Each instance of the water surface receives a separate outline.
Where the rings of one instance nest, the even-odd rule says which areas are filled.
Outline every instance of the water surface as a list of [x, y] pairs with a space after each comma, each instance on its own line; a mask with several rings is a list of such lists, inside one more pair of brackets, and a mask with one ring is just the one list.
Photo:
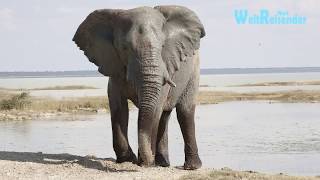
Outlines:
[[[200, 76], [200, 85], [204, 86], [215, 87], [219, 87], [239, 85], [253, 83], [271, 82], [302, 81], [313, 81], [320, 80], [320, 72], [311, 72], [309, 73], [279, 73], [257, 74], [225, 74], [203, 75]], [[40, 88], [56, 86], [81, 85], [84, 85], [99, 88], [107, 88], [108, 77], [64, 77], [48, 78], [46, 77], [42, 78], [38, 78], [0, 78], [0, 87], [9, 88], [16, 88], [14, 89], [25, 88], [29, 89], [36, 88]]]
[[[252, 170], [273, 173], [287, 173], [297, 175], [320, 175], [320, 104], [304, 103], [292, 104], [257, 102], [231, 102], [214, 105], [206, 105], [198, 106], [196, 115], [197, 137], [200, 153], [204, 167], [212, 167], [217, 168], [228, 167], [240, 170]], [[54, 154], [65, 153], [80, 155], [95, 155], [99, 157], [115, 157], [112, 147], [111, 127], [109, 114], [98, 114], [94, 115], [60, 117], [52, 119], [24, 121], [0, 122], [0, 151], [22, 151], [52, 153]], [[172, 165], [182, 165], [184, 160], [182, 135], [177, 122], [175, 113], [173, 113], [169, 125], [169, 141], [170, 159]], [[136, 152], [137, 148], [137, 110], [132, 110], [130, 114], [129, 131], [129, 137], [131, 145]]]

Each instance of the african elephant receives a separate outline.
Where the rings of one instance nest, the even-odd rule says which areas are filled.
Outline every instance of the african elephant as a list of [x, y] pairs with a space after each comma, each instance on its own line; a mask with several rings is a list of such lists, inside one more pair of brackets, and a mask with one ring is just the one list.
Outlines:
[[[168, 147], [168, 121], [171, 112], [175, 107], [185, 144], [185, 158], [184, 169], [196, 169], [201, 167], [202, 163], [199, 157], [196, 143], [194, 117], [199, 80], [199, 54], [200, 38], [205, 36], [204, 27], [194, 12], [184, 7], [178, 6], [157, 6], [153, 7], [140, 7], [128, 10], [114, 9], [103, 9], [92, 12], [79, 26], [74, 36], [73, 40], [84, 53], [91, 62], [98, 66], [98, 71], [105, 76], [109, 76], [108, 89], [108, 94], [110, 107], [113, 139], [113, 147], [116, 154], [118, 163], [127, 161], [137, 163], [142, 166], [150, 166], [154, 165], [169, 166]], [[138, 160], [130, 147], [127, 134], [128, 126], [128, 98], [138, 107]]]

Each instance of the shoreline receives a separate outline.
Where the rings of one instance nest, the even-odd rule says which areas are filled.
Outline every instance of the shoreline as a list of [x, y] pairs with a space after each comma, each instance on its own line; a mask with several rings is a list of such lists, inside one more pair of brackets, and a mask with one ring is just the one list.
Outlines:
[[[18, 92], [13, 93], [13, 92], [0, 91], [0, 121], [15, 120], [28, 120], [44, 118], [62, 115], [92, 114], [100, 112], [109, 112], [109, 105], [107, 96], [78, 97], [58, 99], [42, 97], [37, 97], [31, 96], [27, 93], [23, 92], [19, 94]], [[301, 90], [293, 90], [291, 91], [265, 92], [256, 92], [244, 93], [221, 91], [200, 91], [197, 99], [198, 105], [211, 104], [217, 104], [226, 102], [257, 101], [266, 101], [266, 103], [320, 103], [320, 91], [314, 90], [315, 91]], [[133, 107], [133, 103], [129, 100], [129, 109]]]
[[113, 158], [98, 158], [92, 155], [84, 156], [80, 156], [68, 154], [47, 154], [40, 152], [35, 153], [31, 152], [14, 152], [0, 151], [0, 168], [2, 169], [0, 172], [0, 178], [9, 179], [92, 179], [171, 179], [178, 179], [182, 180], [193, 179], [197, 180], [204, 179], [250, 179], [254, 180], [263, 179], [267, 180], [271, 179], [288, 180], [305, 180], [320, 179], [320, 176], [290, 176], [282, 173], [276, 174], [270, 174], [251, 171], [236, 171], [229, 168], [213, 169], [215, 168], [201, 168], [197, 170], [183, 170], [182, 167], [157, 167], [143, 168], [129, 162], [117, 164]]

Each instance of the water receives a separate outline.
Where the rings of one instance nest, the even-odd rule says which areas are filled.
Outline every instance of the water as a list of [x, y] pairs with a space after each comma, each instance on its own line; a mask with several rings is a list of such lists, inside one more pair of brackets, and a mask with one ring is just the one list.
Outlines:
[[[200, 154], [204, 167], [212, 167], [217, 168], [228, 167], [240, 170], [252, 170], [271, 173], [287, 173], [295, 175], [320, 175], [320, 104], [304, 103], [292, 104], [257, 102], [230, 102], [213, 105], [204, 105], [198, 106], [196, 115], [197, 137]], [[51, 153], [55, 154], [66, 153], [81, 155], [91, 154], [100, 157], [115, 157], [112, 148], [111, 126], [109, 114], [100, 114], [96, 115], [70, 116], [46, 120], [37, 120], [17, 122], [0, 122], [0, 151], [22, 151]], [[177, 122], [175, 113], [173, 113], [169, 125], [169, 146], [171, 165], [182, 165], [184, 160], [182, 135]], [[129, 138], [131, 145], [136, 152], [137, 148], [137, 110], [132, 110], [130, 114], [129, 129]]]
[[[320, 80], [320, 72], [312, 72], [308, 73], [280, 73], [258, 74], [226, 74], [204, 75], [200, 76], [200, 86], [219, 87], [224, 87], [238, 85], [253, 83], [271, 82], [288, 81], [307, 81]], [[83, 85], [106, 89], [107, 87], [108, 77], [58, 77], [54, 78], [40, 77], [38, 78], [0, 78], [0, 87], [5, 88], [23, 89], [24, 88], [28, 89], [37, 88], [49, 87], [56, 86], [79, 85]]]
[[23, 89], [27, 89], [40, 88], [58, 86], [80, 85], [91, 86], [91, 87], [102, 88], [106, 89], [107, 87], [108, 78], [106, 77], [62, 77], [50, 78], [44, 77], [40, 77], [38, 78], [0, 78], [0, 87], [2, 88]]
[[[202, 75], [215, 74], [258, 74], [265, 73], [263, 74], [272, 73], [297, 73], [316, 72], [320, 72], [320, 67], [280, 67], [276, 68], [210, 68], [200, 69], [200, 74]], [[98, 71], [94, 70], [81, 70], [79, 71], [48, 71], [36, 72], [38, 71], [32, 72], [0, 72], [0, 78], [20, 78], [31, 77], [29, 78], [45, 77], [49, 78], [56, 77], [95, 77], [102, 76]]]

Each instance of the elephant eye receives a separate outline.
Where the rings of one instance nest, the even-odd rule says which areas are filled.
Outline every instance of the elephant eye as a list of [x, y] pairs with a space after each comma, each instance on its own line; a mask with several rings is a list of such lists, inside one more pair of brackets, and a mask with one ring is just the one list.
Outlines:
[[143, 34], [144, 32], [144, 30], [142, 26], [141, 25], [138, 29], [139, 34]]

